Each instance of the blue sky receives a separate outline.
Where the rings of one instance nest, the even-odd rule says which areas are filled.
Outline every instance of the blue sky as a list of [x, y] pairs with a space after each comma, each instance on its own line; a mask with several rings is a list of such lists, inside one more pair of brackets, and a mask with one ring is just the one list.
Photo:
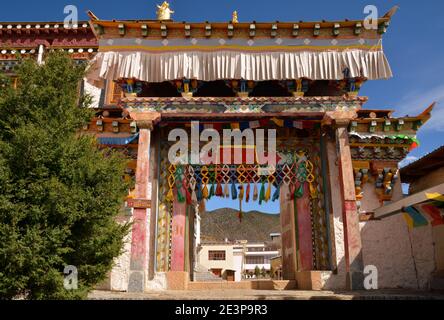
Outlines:
[[[171, 0], [170, 4], [175, 13], [172, 17], [177, 21], [230, 21], [232, 11], [237, 10], [240, 21], [296, 21], [303, 20], [307, 21], [322, 20], [361, 19], [365, 17], [363, 10], [365, 6], [371, 4], [376, 5], [381, 16], [394, 5], [399, 5], [400, 9], [394, 17], [387, 33], [384, 38], [384, 48], [394, 74], [393, 79], [368, 82], [361, 91], [361, 95], [368, 96], [370, 101], [364, 107], [379, 109], [383, 108], [396, 110], [395, 116], [414, 115], [419, 113], [434, 101], [438, 102], [431, 121], [424, 126], [418, 136], [421, 146], [409, 155], [408, 160], [413, 160], [433, 150], [443, 144], [444, 132], [444, 45], [444, 1], [438, 0], [421, 1], [403, 0], [394, 1], [388, 0], [347, 0], [327, 0], [307, 1], [285, 0]], [[79, 8], [80, 19], [87, 19], [85, 12], [91, 9], [100, 19], [155, 19], [156, 5], [163, 1], [143, 0], [122, 1], [112, 0], [71, 1], [49, 0], [45, 1], [22, 0], [3, 2], [0, 14], [0, 21], [62, 21], [64, 17], [63, 10], [65, 5], [73, 4]], [[246, 211], [259, 209], [270, 212], [278, 212], [278, 203], [260, 208], [256, 205], [243, 206]], [[220, 200], [208, 204], [209, 209], [221, 205]], [[226, 204], [238, 208], [238, 201]]]

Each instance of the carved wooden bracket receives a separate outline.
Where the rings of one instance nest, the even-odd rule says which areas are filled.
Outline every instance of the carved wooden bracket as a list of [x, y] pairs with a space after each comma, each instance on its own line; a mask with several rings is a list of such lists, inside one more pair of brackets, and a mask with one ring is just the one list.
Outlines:
[[368, 182], [369, 179], [370, 163], [366, 161], [353, 161], [353, 167], [355, 183], [355, 188], [356, 196], [357, 200], [361, 200], [363, 198], [363, 194], [362, 189], [363, 185]]
[[152, 131], [155, 124], [159, 122], [161, 119], [161, 114], [158, 112], [130, 112], [130, 117], [136, 121], [138, 127], [142, 129], [148, 129]]
[[398, 178], [398, 171], [399, 171], [397, 162], [387, 161], [373, 161], [371, 164], [371, 168], [372, 172], [375, 177], [375, 187], [381, 201], [387, 201], [391, 200], [393, 193], [393, 187], [395, 183]]

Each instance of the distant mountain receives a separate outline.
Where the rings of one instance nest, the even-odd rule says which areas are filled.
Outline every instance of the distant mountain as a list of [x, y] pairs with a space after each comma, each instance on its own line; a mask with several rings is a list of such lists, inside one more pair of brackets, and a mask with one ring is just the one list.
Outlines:
[[254, 242], [259, 242], [270, 241], [270, 233], [281, 233], [280, 219], [280, 215], [267, 214], [255, 211], [243, 213], [242, 222], [239, 221], [237, 210], [226, 208], [209, 211], [202, 214], [201, 227], [201, 235], [203, 239], [213, 239], [223, 241], [226, 237], [230, 240], [246, 240]]

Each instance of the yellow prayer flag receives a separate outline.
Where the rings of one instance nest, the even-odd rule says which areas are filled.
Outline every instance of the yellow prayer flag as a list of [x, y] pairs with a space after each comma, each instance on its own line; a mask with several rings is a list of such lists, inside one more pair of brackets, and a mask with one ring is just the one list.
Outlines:
[[282, 127], [284, 126], [284, 120], [276, 118], [272, 118], [271, 121], [273, 121], [277, 126]]
[[403, 216], [410, 230], [413, 229], [414, 225], [412, 217], [407, 213], [403, 213]]
[[438, 201], [444, 202], [444, 195], [443, 195], [439, 193], [426, 193], [427, 200], [428, 199]]

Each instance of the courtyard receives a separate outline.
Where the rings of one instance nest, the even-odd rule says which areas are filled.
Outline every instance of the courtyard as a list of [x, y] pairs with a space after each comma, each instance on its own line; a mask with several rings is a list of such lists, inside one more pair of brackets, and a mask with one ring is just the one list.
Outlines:
[[444, 292], [430, 292], [418, 291], [396, 290], [356, 291], [351, 292], [349, 291], [324, 291], [278, 290], [203, 290], [181, 291], [177, 290], [157, 291], [153, 291], [142, 293], [133, 293], [105, 291], [95, 290], [89, 294], [88, 299], [93, 300], [222, 300], [302, 300], [400, 300], [444, 300]]

